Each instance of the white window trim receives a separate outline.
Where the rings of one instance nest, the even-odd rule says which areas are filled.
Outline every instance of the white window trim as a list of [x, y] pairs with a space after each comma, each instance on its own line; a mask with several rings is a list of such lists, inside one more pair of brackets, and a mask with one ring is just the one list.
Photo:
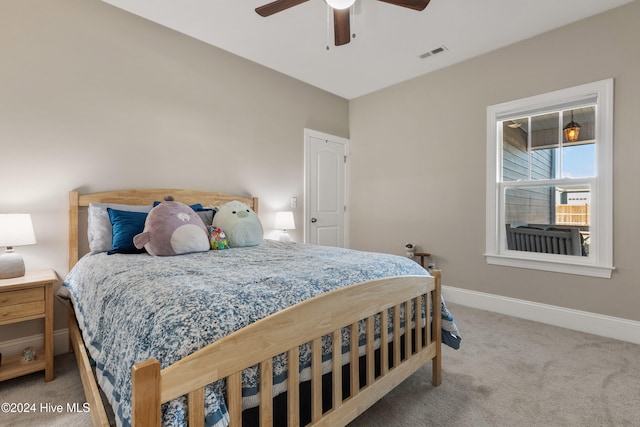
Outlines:
[[[599, 81], [487, 107], [487, 117], [486, 238], [485, 257], [488, 264], [548, 271], [604, 278], [610, 278], [613, 270], [613, 206], [613, 78]], [[596, 96], [596, 177], [593, 181], [591, 210], [592, 214], [591, 233], [595, 237], [590, 249], [590, 257], [579, 257], [516, 251], [504, 249], [505, 231], [500, 226], [505, 221], [497, 217], [501, 211], [499, 204], [500, 178], [502, 151], [497, 123], [507, 116], [555, 109], [559, 106], [576, 104]]]

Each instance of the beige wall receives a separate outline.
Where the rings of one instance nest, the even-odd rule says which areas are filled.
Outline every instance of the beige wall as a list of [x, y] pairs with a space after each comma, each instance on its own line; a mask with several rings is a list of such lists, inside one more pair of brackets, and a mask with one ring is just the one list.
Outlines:
[[[640, 150], [638, 120], [640, 116], [640, 57], [638, 45], [640, 38], [640, 1], [493, 52], [448, 68], [354, 100], [350, 104], [350, 134], [352, 145], [351, 192], [351, 243], [354, 248], [401, 253], [405, 242], [413, 242], [434, 253], [436, 262], [444, 271], [443, 281], [445, 285], [640, 321], [640, 229], [638, 225], [640, 205]], [[615, 78], [614, 207], [614, 263], [616, 270], [610, 280], [487, 265], [483, 256], [485, 240], [486, 106], [603, 79]]]
[[[29, 268], [54, 268], [62, 278], [67, 272], [67, 194], [69, 190], [94, 191], [141, 187], [172, 187], [222, 191], [260, 196], [262, 218], [267, 234], [273, 227], [274, 211], [288, 206], [290, 196], [303, 197], [303, 131], [305, 127], [341, 136], [348, 137], [348, 101], [112, 7], [98, 0], [3, 0], [0, 13], [0, 212], [24, 212], [32, 214], [38, 245], [18, 248]], [[40, 321], [20, 325], [0, 327], [0, 342], [41, 332]], [[55, 329], [65, 328], [66, 313], [57, 305]], [[302, 207], [295, 211], [301, 223]], [[302, 240], [299, 229], [292, 237]]]

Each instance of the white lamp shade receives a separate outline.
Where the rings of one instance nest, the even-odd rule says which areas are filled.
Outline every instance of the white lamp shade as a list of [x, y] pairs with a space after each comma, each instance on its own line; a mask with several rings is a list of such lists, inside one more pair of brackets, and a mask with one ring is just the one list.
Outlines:
[[275, 229], [284, 230], [291, 230], [295, 229], [295, 225], [293, 213], [292, 211], [282, 211], [276, 213], [275, 225]]
[[326, 0], [327, 4], [334, 9], [346, 9], [352, 6], [355, 2], [355, 0]]
[[10, 247], [37, 244], [30, 214], [0, 214], [0, 246]]

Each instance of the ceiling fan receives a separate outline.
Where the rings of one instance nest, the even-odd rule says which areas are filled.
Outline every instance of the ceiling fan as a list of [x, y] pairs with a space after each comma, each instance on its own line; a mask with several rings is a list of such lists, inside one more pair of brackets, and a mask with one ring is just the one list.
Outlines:
[[[333, 8], [335, 46], [340, 46], [349, 43], [351, 38], [350, 21], [349, 9], [354, 4], [356, 0], [325, 0], [329, 6]], [[267, 17], [271, 15], [308, 1], [310, 0], [277, 0], [254, 9], [261, 17]], [[377, 0], [379, 1], [420, 11], [424, 10], [431, 0]]]

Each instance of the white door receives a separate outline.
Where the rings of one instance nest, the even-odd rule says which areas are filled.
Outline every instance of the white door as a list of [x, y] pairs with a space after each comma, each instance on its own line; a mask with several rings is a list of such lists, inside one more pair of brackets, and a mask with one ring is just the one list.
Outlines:
[[331, 135], [311, 130], [305, 128], [305, 242], [327, 246], [348, 247], [347, 212], [347, 157], [349, 140]]

